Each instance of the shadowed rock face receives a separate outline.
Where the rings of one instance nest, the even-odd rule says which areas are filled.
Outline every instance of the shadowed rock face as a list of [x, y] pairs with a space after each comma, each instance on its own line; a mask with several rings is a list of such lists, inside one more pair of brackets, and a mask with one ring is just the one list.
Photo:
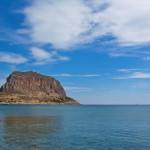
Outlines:
[[52, 77], [42, 75], [35, 72], [29, 71], [31, 72], [14, 72], [8, 76], [6, 83], [0, 88], [0, 102], [3, 101], [2, 98], [5, 98], [7, 101], [15, 103], [53, 103], [51, 102], [58, 103], [77, 103], [76, 101], [72, 99], [67, 97], [64, 89], [60, 83], [60, 82], [55, 79]]

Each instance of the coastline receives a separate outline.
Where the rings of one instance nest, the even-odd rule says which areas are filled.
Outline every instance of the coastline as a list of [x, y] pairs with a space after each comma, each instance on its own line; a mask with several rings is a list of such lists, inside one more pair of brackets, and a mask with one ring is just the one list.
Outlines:
[[47, 103], [42, 102], [40, 103], [34, 103], [28, 102], [30, 103], [25, 102], [23, 103], [15, 102], [17, 103], [10, 102], [8, 103], [4, 102], [0, 102], [0, 105], [82, 105], [79, 103], [55, 103], [51, 102]]
[[60, 82], [54, 78], [50, 76], [42, 75], [42, 74], [31, 71], [24, 72], [14, 71], [16, 72], [12, 72], [7, 78], [5, 84], [0, 87], [0, 104], [78, 104], [80, 103], [76, 100], [72, 98], [67, 96], [66, 92]]

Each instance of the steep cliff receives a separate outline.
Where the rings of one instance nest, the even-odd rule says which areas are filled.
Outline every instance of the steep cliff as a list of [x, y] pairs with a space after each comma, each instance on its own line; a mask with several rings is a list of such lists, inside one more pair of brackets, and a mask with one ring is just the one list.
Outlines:
[[58, 81], [52, 77], [42, 75], [35, 72], [29, 71], [31, 72], [14, 72], [11, 74], [9, 76], [6, 81], [6, 82], [0, 89], [0, 103], [32, 103], [30, 104], [34, 103], [36, 104], [41, 103], [45, 104], [48, 103], [64, 103], [75, 104], [79, 103], [75, 100], [66, 96], [66, 93], [59, 81]]

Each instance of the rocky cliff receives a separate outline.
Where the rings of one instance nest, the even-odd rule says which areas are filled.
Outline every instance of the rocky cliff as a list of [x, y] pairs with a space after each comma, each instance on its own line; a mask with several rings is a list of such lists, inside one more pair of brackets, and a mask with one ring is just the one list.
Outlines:
[[6, 81], [6, 82], [0, 89], [0, 103], [9, 103], [34, 104], [38, 104], [38, 103], [42, 104], [46, 104], [50, 103], [50, 104], [54, 103], [71, 104], [75, 104], [79, 103], [75, 100], [71, 98], [66, 96], [66, 93], [64, 89], [58, 80], [54, 79], [53, 77], [47, 76], [42, 75], [35, 72], [29, 71], [31, 72], [14, 72], [11, 74], [9, 76]]

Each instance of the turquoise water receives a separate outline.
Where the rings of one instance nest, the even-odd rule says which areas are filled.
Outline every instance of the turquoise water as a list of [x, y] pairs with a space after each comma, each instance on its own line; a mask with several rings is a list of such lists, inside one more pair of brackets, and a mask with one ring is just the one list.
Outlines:
[[64, 106], [32, 105], [0, 105], [0, 150], [150, 150], [150, 106]]

